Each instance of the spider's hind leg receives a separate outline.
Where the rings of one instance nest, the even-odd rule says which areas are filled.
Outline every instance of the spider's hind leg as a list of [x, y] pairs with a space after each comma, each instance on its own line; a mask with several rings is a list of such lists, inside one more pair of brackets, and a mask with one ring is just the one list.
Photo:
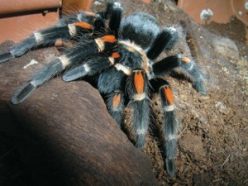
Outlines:
[[202, 73], [194, 61], [194, 60], [191, 59], [187, 57], [182, 57], [181, 60], [181, 66], [189, 75], [192, 81], [193, 86], [197, 91], [203, 95], [206, 95], [207, 93], [206, 87], [204, 85], [204, 77]]
[[162, 107], [164, 115], [164, 117], [162, 125], [161, 130], [163, 141], [163, 152], [165, 152], [165, 157], [166, 169], [169, 175], [171, 176], [175, 176], [176, 169], [175, 162], [177, 150], [177, 133], [179, 125], [177, 120], [176, 118], [174, 100], [173, 94], [168, 82], [162, 79], [152, 79], [154, 80], [150, 80], [150, 82], [155, 91], [159, 91], [160, 97], [162, 103]]
[[152, 65], [153, 73], [155, 77], [160, 77], [170, 73], [174, 68], [181, 67], [183, 70], [189, 77], [192, 81], [193, 87], [199, 92], [203, 95], [206, 95], [207, 92], [205, 87], [204, 84], [204, 78], [202, 73], [194, 61], [187, 57], [183, 57], [180, 55], [173, 55], [175, 56], [170, 56], [163, 59], [153, 64]]

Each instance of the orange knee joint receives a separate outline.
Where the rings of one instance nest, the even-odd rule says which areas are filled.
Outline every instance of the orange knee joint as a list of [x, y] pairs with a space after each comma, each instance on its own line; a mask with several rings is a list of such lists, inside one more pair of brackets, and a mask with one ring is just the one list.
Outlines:
[[170, 87], [168, 86], [166, 86], [162, 88], [162, 93], [168, 105], [173, 105], [174, 103], [174, 98], [173, 93]]
[[118, 108], [121, 104], [121, 94], [120, 93], [116, 93], [113, 97], [112, 101], [112, 105], [113, 109], [114, 109]]
[[93, 26], [88, 23], [84, 22], [75, 22], [74, 25], [81, 28], [88, 30], [93, 30]]
[[144, 93], [145, 85], [145, 81], [144, 72], [140, 70], [136, 70], [138, 71], [134, 71], [134, 75], [133, 79], [134, 78], [133, 80], [135, 92], [138, 94], [142, 94]]

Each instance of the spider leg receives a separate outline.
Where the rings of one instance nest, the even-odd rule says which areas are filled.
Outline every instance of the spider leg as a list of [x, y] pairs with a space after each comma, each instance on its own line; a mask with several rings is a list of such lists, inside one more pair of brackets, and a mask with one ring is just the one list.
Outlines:
[[116, 68], [116, 66], [113, 66], [111, 67], [105, 71], [104, 71], [99, 75], [98, 82], [97, 86], [99, 90], [102, 94], [110, 94], [110, 93], [115, 91], [116, 90], [121, 90], [124, 85], [125, 87], [125, 81], [126, 75], [121, 71]]
[[171, 72], [171, 70], [172, 70], [177, 67], [181, 67], [189, 75], [192, 80], [193, 87], [199, 92], [204, 95], [206, 95], [206, 90], [204, 86], [204, 78], [201, 71], [200, 70], [197, 66], [194, 61], [187, 57], [183, 57], [180, 55], [176, 55], [174, 56], [170, 56], [163, 59], [157, 62], [152, 64], [153, 73], [153, 77], [154, 75], [156, 77], [165, 75]]
[[177, 40], [178, 36], [178, 34], [175, 28], [171, 27], [170, 27], [162, 30], [156, 37], [151, 46], [148, 50], [147, 53], [147, 57], [152, 60], [156, 59], [161, 53], [162, 51], [166, 49], [167, 50], [171, 49], [171, 48]]
[[31, 49], [44, 45], [49, 45], [54, 44], [56, 40], [60, 38], [63, 39], [70, 39], [81, 33], [93, 32], [92, 31], [94, 26], [90, 24], [85, 22], [74, 22], [76, 23], [69, 24], [65, 26], [57, 26], [51, 27], [47, 29], [36, 32], [35, 32], [30, 36], [19, 43], [12, 47], [8, 53], [6, 55], [5, 53], [0, 55], [0, 63], [6, 62], [7, 61], [12, 58], [19, 57], [23, 55]]
[[132, 127], [133, 127], [136, 134], [136, 147], [140, 148], [144, 148], [143, 147], [145, 143], [145, 137], [148, 130], [149, 123], [150, 119], [149, 112], [150, 114], [150, 105], [148, 97], [148, 80], [146, 75], [144, 71], [142, 70], [133, 70], [132, 74], [127, 78], [126, 89], [128, 95], [130, 99], [129, 105], [131, 109], [132, 115], [131, 119]]
[[76, 47], [70, 50], [63, 55], [56, 58], [49, 64], [38, 73], [25, 85], [16, 91], [13, 96], [11, 100], [13, 104], [17, 104], [23, 101], [38, 87], [50, 79], [55, 75], [61, 72], [67, 67], [80, 61], [91, 55], [96, 54], [99, 52], [103, 51], [106, 47], [111, 47], [109, 46], [116, 42], [116, 38], [112, 35], [105, 35], [105, 36], [98, 38], [87, 43], [83, 42], [82, 42]]
[[107, 95], [107, 106], [108, 110], [111, 115], [116, 121], [119, 127], [121, 127], [123, 116], [123, 112], [125, 107], [124, 104], [124, 95], [122, 91], [120, 90], [116, 90], [111, 93]]
[[203, 95], [206, 95], [207, 93], [207, 91], [204, 85], [204, 77], [202, 73], [194, 61], [194, 60], [191, 59], [187, 57], [182, 57], [181, 60], [181, 66], [190, 76], [192, 80], [193, 87], [199, 92]]
[[109, 27], [111, 31], [112, 35], [113, 34], [117, 37], [118, 37], [118, 33], [120, 26], [122, 14], [123, 8], [122, 10], [121, 4], [116, 2], [117, 3], [114, 3], [110, 18], [109, 23]]
[[72, 81], [83, 77], [87, 75], [89, 75], [91, 76], [96, 74], [113, 65], [114, 65], [116, 57], [117, 58], [119, 58], [119, 54], [116, 52], [114, 52], [110, 57], [102, 56], [98, 56], [88, 60], [83, 64], [75, 67], [71, 69], [64, 73], [63, 78], [64, 81]]
[[162, 79], [154, 79], [150, 81], [150, 82], [153, 87], [155, 91], [159, 91], [160, 96], [164, 115], [164, 119], [162, 124], [162, 128], [163, 146], [163, 150], [165, 153], [165, 157], [166, 167], [167, 171], [170, 176], [174, 176], [176, 171], [175, 161], [176, 157], [177, 147], [177, 139], [178, 123], [176, 119], [174, 100], [174, 98], [172, 90], [168, 82]]
[[159, 61], [152, 64], [152, 67], [153, 77], [164, 76], [164, 75], [168, 75], [171, 71], [172, 70], [177, 67], [180, 66], [181, 60], [180, 55], [172, 55], [174, 56], [169, 56]]

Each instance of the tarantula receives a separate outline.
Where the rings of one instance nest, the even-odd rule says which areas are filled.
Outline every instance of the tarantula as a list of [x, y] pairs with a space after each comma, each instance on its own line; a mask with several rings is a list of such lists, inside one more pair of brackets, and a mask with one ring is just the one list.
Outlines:
[[155, 61], [160, 54], [165, 50], [170, 50], [174, 45], [178, 38], [178, 34], [175, 28], [171, 27], [160, 29], [156, 19], [151, 15], [141, 12], [132, 14], [122, 19], [122, 9], [119, 3], [109, 3], [105, 11], [92, 15], [82, 12], [73, 16], [62, 19], [58, 25], [41, 31], [35, 32], [29, 37], [20, 43], [16, 45], [7, 53], [0, 55], [0, 62], [4, 62], [11, 58], [21, 56], [29, 50], [44, 45], [53, 45], [58, 38], [76, 40], [76, 46], [67, 50], [61, 56], [57, 57], [49, 64], [39, 72], [28, 82], [15, 92], [11, 100], [13, 104], [17, 104], [23, 101], [37, 88], [50, 79], [55, 75], [64, 71], [63, 78], [64, 81], [71, 81], [88, 76], [97, 76], [97, 86], [100, 92], [106, 99], [107, 108], [120, 127], [122, 127], [124, 110], [127, 105], [131, 108], [132, 116], [131, 121], [135, 134], [135, 146], [139, 148], [143, 147], [145, 143], [145, 137], [147, 133], [150, 121], [150, 95], [157, 92], [159, 93], [162, 105], [164, 116], [164, 120], [162, 125], [163, 149], [165, 153], [165, 162], [167, 171], [170, 176], [174, 176], [176, 171], [175, 163], [177, 147], [177, 136], [178, 124], [175, 113], [174, 97], [170, 85], [163, 77], [177, 67], [183, 68], [191, 77], [195, 89], [205, 95], [205, 89], [203, 85], [203, 77], [193, 60], [179, 54], [167, 57], [159, 61]]

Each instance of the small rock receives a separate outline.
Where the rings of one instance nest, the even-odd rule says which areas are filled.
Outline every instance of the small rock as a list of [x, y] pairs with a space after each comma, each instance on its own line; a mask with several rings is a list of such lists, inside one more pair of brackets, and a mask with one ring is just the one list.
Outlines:
[[216, 103], [215, 106], [220, 112], [224, 114], [228, 114], [229, 110], [224, 104], [225, 103], [223, 103], [219, 101], [219, 102]]

